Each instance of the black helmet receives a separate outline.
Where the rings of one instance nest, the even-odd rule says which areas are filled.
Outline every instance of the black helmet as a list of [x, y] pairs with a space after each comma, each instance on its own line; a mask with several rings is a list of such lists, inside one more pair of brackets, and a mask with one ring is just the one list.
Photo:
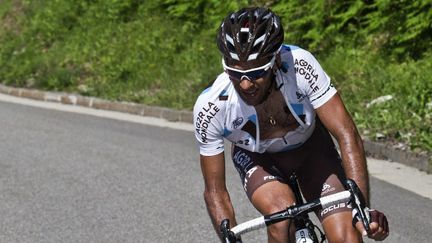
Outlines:
[[229, 14], [222, 23], [218, 31], [217, 42], [218, 47], [227, 62], [231, 60], [246, 62], [258, 59], [267, 58], [269, 59], [275, 55], [282, 45], [284, 37], [284, 32], [279, 17], [270, 10], [266, 8], [243, 8], [237, 12]]

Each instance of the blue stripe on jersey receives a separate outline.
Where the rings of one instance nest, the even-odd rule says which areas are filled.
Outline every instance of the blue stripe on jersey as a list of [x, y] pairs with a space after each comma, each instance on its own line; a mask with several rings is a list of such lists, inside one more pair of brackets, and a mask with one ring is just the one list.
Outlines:
[[219, 96], [228, 96], [228, 94], [227, 90], [223, 90], [220, 94]]
[[254, 123], [256, 126], [257, 124], [257, 116], [256, 115], [252, 115], [247, 118]]
[[226, 137], [224, 138], [228, 137], [232, 132], [233, 131], [229, 131], [226, 127], [224, 128], [223, 137]]
[[202, 91], [200, 95], [201, 95], [207, 92], [211, 89], [212, 86], [210, 86], [208, 87]]
[[296, 114], [299, 116], [304, 114], [304, 108], [303, 104], [295, 103], [290, 103], [291, 106]]
[[284, 45], [283, 44], [282, 49], [289, 50], [293, 50], [300, 49], [300, 47], [293, 45]]

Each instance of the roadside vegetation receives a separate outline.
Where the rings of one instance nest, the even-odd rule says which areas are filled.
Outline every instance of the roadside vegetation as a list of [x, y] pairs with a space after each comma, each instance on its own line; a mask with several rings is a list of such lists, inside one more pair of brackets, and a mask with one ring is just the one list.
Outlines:
[[392, 143], [416, 152], [432, 152], [432, 26], [432, 3], [426, 0], [409, 1], [367, 0], [333, 1], [329, 0], [307, 1], [284, 1], [156, 0], [0, 0], [0, 83], [12, 86], [71, 92], [114, 100], [128, 101], [181, 109], [191, 110], [196, 98], [204, 87], [222, 71], [219, 54], [215, 42], [215, 33], [223, 17], [230, 11], [252, 5], [267, 6], [280, 15], [284, 24], [286, 36], [285, 43], [294, 44], [307, 49], [316, 55], [340, 92], [363, 135], [375, 140]]

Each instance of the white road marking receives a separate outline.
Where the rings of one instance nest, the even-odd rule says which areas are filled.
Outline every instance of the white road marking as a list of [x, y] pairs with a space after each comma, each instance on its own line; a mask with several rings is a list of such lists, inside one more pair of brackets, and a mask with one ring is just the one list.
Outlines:
[[[79, 106], [67, 105], [59, 103], [47, 102], [0, 94], [0, 101], [25, 105], [48, 109], [71, 112], [124, 121], [137, 123], [154, 126], [163, 127], [193, 132], [194, 128], [192, 124], [181, 122], [170, 122], [164, 119], [151, 117], [147, 117], [112, 111], [93, 109]], [[427, 174], [416, 169], [396, 162], [392, 162], [370, 158], [368, 158], [368, 166], [370, 175], [387, 182], [393, 184], [422, 196], [432, 199], [432, 174]]]

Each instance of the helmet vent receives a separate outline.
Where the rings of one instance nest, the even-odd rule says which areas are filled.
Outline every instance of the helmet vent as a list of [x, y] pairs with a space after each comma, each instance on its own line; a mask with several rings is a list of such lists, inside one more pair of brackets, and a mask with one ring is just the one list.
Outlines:
[[261, 35], [258, 39], [255, 40], [253, 47], [255, 47], [259, 44], [264, 41], [265, 37], [265, 35]]

